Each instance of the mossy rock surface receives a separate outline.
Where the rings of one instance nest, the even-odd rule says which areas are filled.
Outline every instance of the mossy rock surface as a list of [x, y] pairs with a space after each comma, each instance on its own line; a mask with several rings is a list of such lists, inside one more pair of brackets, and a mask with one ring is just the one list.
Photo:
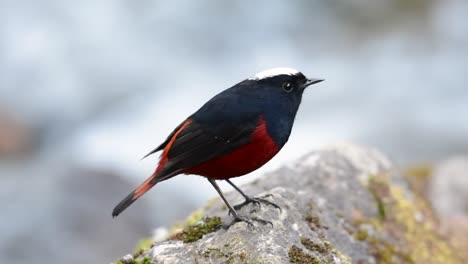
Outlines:
[[[409, 186], [400, 172], [394, 168], [386, 157], [376, 150], [349, 144], [344, 144], [327, 148], [309, 154], [288, 166], [266, 175], [252, 184], [243, 186], [245, 192], [254, 196], [273, 194], [268, 199], [282, 207], [282, 211], [266, 205], [257, 206], [253, 204], [243, 208], [238, 212], [243, 215], [264, 219], [272, 222], [273, 227], [255, 222], [253, 228], [244, 223], [237, 223], [227, 230], [217, 227], [219, 223], [226, 223], [231, 219], [222, 203], [219, 199], [212, 200], [209, 205], [199, 211], [187, 221], [172, 229], [167, 240], [155, 243], [150, 249], [143, 252], [139, 258], [149, 257], [153, 263], [293, 263], [435, 263], [463, 263], [458, 255], [438, 233], [437, 223], [429, 206], [418, 194], [411, 192]], [[235, 204], [242, 202], [242, 198], [236, 193], [229, 192], [226, 198]]]

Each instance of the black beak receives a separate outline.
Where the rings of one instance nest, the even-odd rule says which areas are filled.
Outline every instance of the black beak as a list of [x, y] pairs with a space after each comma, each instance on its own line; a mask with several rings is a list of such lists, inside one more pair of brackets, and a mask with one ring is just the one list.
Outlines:
[[325, 80], [323, 79], [307, 79], [304, 85], [303, 84], [303, 89], [304, 89], [309, 86], [314, 84], [319, 83]]

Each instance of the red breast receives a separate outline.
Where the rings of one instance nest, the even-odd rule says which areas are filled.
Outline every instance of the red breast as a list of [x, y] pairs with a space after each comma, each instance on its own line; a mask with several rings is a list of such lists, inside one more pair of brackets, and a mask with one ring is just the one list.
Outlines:
[[268, 133], [265, 120], [261, 115], [258, 126], [252, 135], [249, 143], [230, 153], [221, 157], [216, 158], [203, 163], [185, 172], [187, 174], [194, 174], [204, 176], [213, 179], [226, 179], [243, 175], [251, 172], [261, 167], [278, 153], [280, 149], [275, 143], [272, 138]]

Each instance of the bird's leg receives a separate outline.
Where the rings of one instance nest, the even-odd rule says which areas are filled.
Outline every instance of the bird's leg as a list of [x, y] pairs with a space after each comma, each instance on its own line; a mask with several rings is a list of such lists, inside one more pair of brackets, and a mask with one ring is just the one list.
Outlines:
[[254, 217], [247, 218], [246, 216], [239, 215], [235, 209], [230, 204], [225, 197], [219, 187], [215, 181], [216, 180], [209, 179], [208, 180], [213, 186], [229, 209], [230, 214], [232, 215], [234, 219], [229, 223], [221, 226], [225, 229], [227, 229], [231, 226], [237, 222], [246, 222], [249, 226], [253, 226], [251, 220], [259, 222], [262, 224], [269, 224], [274, 225], [269, 221], [264, 220]]
[[268, 200], [264, 199], [265, 198], [273, 195], [269, 194], [265, 196], [257, 198], [255, 197], [250, 197], [243, 192], [240, 188], [235, 185], [228, 179], [226, 181], [236, 190], [246, 199], [243, 203], [233, 206], [234, 209], [238, 210], [247, 205], [251, 203], [253, 203], [257, 205], [259, 205], [262, 203], [272, 206], [277, 209], [281, 210], [280, 206]]

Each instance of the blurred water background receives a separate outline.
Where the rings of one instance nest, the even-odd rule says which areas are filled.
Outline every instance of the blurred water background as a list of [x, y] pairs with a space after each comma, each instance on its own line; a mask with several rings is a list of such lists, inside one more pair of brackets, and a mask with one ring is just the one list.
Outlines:
[[[114, 1], [0, 0], [0, 189], [1, 207], [0, 230], [0, 263], [107, 263], [130, 251], [139, 239], [150, 235], [154, 228], [183, 218], [216, 193], [204, 179], [192, 176], [181, 176], [160, 184], [119, 217], [113, 220], [110, 214], [114, 205], [153, 171], [158, 158], [138, 159], [164, 140], [174, 127], [216, 93], [264, 69], [280, 66], [298, 68], [310, 77], [326, 78], [326, 82], [316, 85], [305, 94], [290, 141], [278, 156], [253, 175], [260, 175], [323, 145], [348, 140], [378, 147], [401, 165], [431, 162], [453, 154], [468, 152], [468, 2], [461, 0], [391, 0], [267, 1]], [[253, 177], [240, 178], [237, 182], [247, 181]]]

